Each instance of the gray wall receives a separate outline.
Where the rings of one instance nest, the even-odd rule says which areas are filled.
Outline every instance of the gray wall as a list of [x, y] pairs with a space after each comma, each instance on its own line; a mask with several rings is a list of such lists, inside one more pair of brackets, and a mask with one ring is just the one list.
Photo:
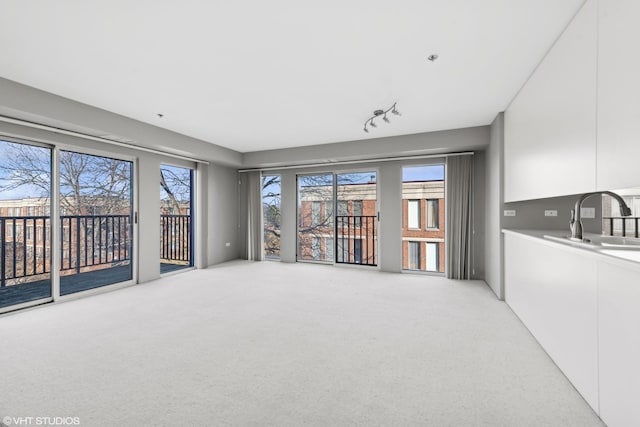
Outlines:
[[181, 155], [233, 166], [241, 166], [242, 155], [238, 152], [132, 119], [11, 81], [0, 77], [0, 115], [6, 116], [98, 136], [112, 135], [130, 140], [137, 145]]
[[495, 119], [490, 128], [490, 143], [485, 154], [485, 185], [484, 252], [484, 275], [485, 281], [490, 287], [499, 299], [504, 299], [504, 291], [502, 269], [503, 252], [502, 247], [502, 219], [503, 187], [502, 183], [503, 175], [504, 120], [504, 114], [500, 113]]
[[245, 168], [260, 167], [275, 167], [316, 163], [326, 163], [330, 161], [354, 161], [388, 157], [411, 156], [430, 154], [442, 154], [461, 151], [472, 151], [485, 148], [489, 141], [489, 126], [481, 126], [461, 129], [361, 140], [301, 147], [253, 152], [243, 154], [243, 164]]
[[485, 151], [477, 151], [474, 156], [473, 173], [473, 189], [474, 193], [473, 202], [473, 226], [472, 231], [473, 235], [472, 246], [472, 264], [471, 279], [484, 279], [485, 275], [485, 225], [486, 207], [485, 182], [486, 168]]
[[[239, 189], [237, 169], [218, 165], [208, 165], [208, 207], [207, 211], [208, 225], [207, 230], [202, 230], [207, 239], [207, 264], [211, 265], [239, 258], [241, 246], [238, 232], [239, 228], [238, 193]], [[227, 242], [231, 246], [226, 246]]]

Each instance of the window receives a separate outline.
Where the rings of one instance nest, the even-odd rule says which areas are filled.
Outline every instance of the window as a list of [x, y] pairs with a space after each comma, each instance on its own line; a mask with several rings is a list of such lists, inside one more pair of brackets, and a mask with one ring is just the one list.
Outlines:
[[408, 223], [407, 228], [412, 229], [420, 229], [420, 200], [408, 200]]
[[409, 263], [408, 268], [411, 270], [420, 270], [421, 266], [420, 265], [420, 242], [416, 242], [410, 241], [408, 244], [408, 261]]
[[333, 261], [334, 253], [334, 239], [333, 237], [329, 237], [325, 239], [325, 252], [324, 260], [327, 261]]
[[263, 217], [263, 233], [264, 255], [267, 258], [280, 258], [281, 219], [281, 214], [280, 210], [281, 204], [281, 175], [264, 175], [262, 178], [262, 195]]
[[348, 216], [348, 202], [344, 200], [339, 200], [338, 203], [338, 211], [337, 215], [340, 216]]
[[361, 221], [363, 213], [363, 201], [361, 200], [354, 200], [352, 206], [353, 213], [354, 219], [354, 226], [356, 227], [360, 227], [361, 225]]
[[357, 264], [362, 264], [362, 239], [355, 239], [353, 240], [354, 244], [354, 260], [353, 262]]
[[445, 255], [445, 217], [440, 215], [445, 202], [445, 164], [429, 164], [417, 166], [402, 166], [402, 215], [403, 219], [402, 244], [402, 269], [444, 273]]
[[439, 271], [439, 242], [426, 242], [426, 270], [435, 272]]
[[429, 229], [439, 229], [439, 199], [427, 199], [426, 202], [426, 227]]
[[33, 240], [33, 227], [31, 227], [27, 225], [26, 232], [27, 236], [27, 240]]
[[311, 221], [312, 219], [311, 225], [316, 226], [314, 225], [319, 225], [321, 222], [321, 202], [319, 201], [313, 201], [311, 206], [312, 210]]
[[316, 236], [313, 236], [312, 241], [312, 259], [315, 260], [320, 260], [321, 250], [320, 242], [320, 238]]

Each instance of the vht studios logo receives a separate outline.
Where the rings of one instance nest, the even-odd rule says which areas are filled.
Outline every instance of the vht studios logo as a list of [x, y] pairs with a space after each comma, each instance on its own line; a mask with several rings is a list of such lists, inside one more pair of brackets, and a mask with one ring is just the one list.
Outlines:
[[24, 426], [38, 425], [41, 426], [69, 426], [80, 425], [80, 417], [20, 417], [4, 416], [0, 425], [1, 427]]

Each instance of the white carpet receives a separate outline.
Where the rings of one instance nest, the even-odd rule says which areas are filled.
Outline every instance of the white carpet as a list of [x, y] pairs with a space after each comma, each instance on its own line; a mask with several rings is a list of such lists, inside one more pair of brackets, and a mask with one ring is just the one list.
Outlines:
[[0, 416], [78, 416], [82, 426], [450, 426], [598, 426], [603, 425], [506, 305], [498, 301], [483, 282], [459, 282], [433, 277], [306, 264], [254, 263], [237, 261], [206, 270], [193, 271], [101, 295], [0, 317]]

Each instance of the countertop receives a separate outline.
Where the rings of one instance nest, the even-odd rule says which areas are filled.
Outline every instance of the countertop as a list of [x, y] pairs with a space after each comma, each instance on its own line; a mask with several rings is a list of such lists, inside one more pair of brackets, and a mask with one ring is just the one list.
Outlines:
[[[551, 236], [561, 238], [569, 235], [569, 231], [559, 230], [510, 229], [502, 229], [503, 234], [510, 234], [534, 240], [537, 242], [548, 245], [552, 247], [580, 254], [623, 267], [631, 268], [640, 272], [640, 249], [609, 249], [568, 240], [562, 242], [544, 237]], [[599, 235], [591, 233], [584, 233], [585, 238]]]

